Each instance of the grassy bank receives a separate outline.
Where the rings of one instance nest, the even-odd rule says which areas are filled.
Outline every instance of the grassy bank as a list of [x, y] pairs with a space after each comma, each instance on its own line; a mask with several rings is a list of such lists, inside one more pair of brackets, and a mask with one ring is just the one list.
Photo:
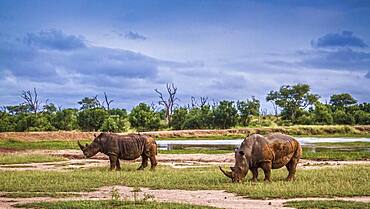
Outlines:
[[151, 201], [136, 201], [138, 202], [130, 201], [105, 200], [103, 201], [70, 201], [48, 202], [31, 203], [25, 204], [17, 205], [17, 207], [28, 208], [51, 209], [99, 209], [103, 208], [116, 209], [169, 209], [167, 208], [176, 209], [210, 209], [215, 207], [204, 206], [200, 206], [187, 204], [173, 203], [162, 203]]
[[32, 154], [0, 154], [0, 165], [12, 164], [31, 163], [50, 162], [60, 161], [67, 160], [66, 158], [53, 156], [48, 155]]
[[299, 209], [327, 209], [369, 209], [370, 207], [370, 203], [357, 202], [351, 201], [331, 200], [322, 200], [318, 201], [310, 200], [308, 201], [291, 201], [284, 203], [285, 208], [286, 207], [293, 207]]
[[[159, 166], [156, 172], [144, 171], [136, 171], [137, 164], [124, 164], [122, 171], [116, 172], [108, 172], [106, 168], [97, 168], [86, 170], [81, 169], [67, 172], [47, 171], [0, 171], [0, 191], [9, 192], [69, 192], [92, 191], [103, 186], [123, 185], [135, 187], [147, 187], [157, 189], [184, 189], [188, 190], [213, 189], [224, 190], [248, 197], [261, 199], [268, 198], [317, 197], [344, 196], [366, 196], [370, 195], [370, 182], [368, 181], [370, 176], [370, 166], [361, 165], [351, 166], [346, 166], [338, 168], [326, 168], [315, 170], [298, 170], [297, 175], [297, 180], [292, 182], [286, 182], [285, 180], [287, 173], [286, 169], [273, 170], [272, 175], [272, 183], [262, 183], [263, 175], [259, 176], [260, 182], [255, 183], [247, 180], [241, 184], [233, 184], [219, 171], [217, 167], [199, 168], [175, 169], [165, 166]], [[252, 178], [249, 172], [247, 179]]]
[[[278, 132], [301, 137], [309, 136], [322, 137], [370, 137], [370, 125], [358, 125], [354, 126], [346, 125], [297, 125], [293, 126], [267, 127], [252, 127], [218, 130], [198, 130], [164, 131], [142, 132], [144, 134], [155, 136], [157, 140], [168, 139], [222, 139], [243, 138], [247, 135], [255, 133], [264, 135], [266, 134]], [[4, 132], [0, 133], [0, 140], [10, 139], [31, 141], [46, 140], [62, 141], [69, 140], [73, 141], [80, 140], [93, 140], [95, 132], [64, 131], [53, 131], [51, 132]]]
[[[0, 140], [0, 148], [22, 150], [31, 149], [29, 150], [36, 149], [54, 150], [75, 149], [79, 149], [79, 148], [76, 141], [54, 141], [50, 140], [46, 141], [27, 141], [19, 140], [9, 139], [7, 140]], [[89, 143], [92, 141], [81, 141], [82, 144]]]

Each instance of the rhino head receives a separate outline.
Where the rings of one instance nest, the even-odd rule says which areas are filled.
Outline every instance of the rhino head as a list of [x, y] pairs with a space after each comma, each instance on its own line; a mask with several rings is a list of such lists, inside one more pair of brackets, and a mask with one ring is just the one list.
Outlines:
[[99, 152], [101, 151], [101, 146], [97, 142], [99, 138], [100, 134], [97, 138], [95, 134], [94, 133], [95, 138], [91, 144], [86, 143], [86, 144], [84, 147], [78, 140], [78, 144], [81, 150], [82, 150], [85, 157], [89, 158], [93, 156]]
[[223, 174], [232, 180], [232, 182], [240, 182], [244, 179], [248, 172], [249, 168], [249, 167], [244, 151], [240, 150], [236, 150], [235, 153], [235, 165], [232, 167], [230, 167], [231, 171], [226, 171], [219, 166], [219, 167]]

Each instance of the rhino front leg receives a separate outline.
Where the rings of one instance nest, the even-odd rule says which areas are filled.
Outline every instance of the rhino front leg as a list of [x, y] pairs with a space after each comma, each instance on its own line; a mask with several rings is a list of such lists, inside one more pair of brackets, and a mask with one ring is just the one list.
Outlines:
[[116, 169], [115, 168], [117, 164], [118, 159], [116, 155], [109, 155], [110, 165], [110, 170]]
[[157, 164], [158, 164], [155, 156], [151, 156], [150, 158], [151, 164], [151, 170], [154, 171]]
[[263, 169], [265, 176], [264, 181], [269, 182], [271, 181], [271, 173], [272, 163], [270, 162], [265, 162], [261, 164], [261, 168]]
[[250, 169], [253, 175], [252, 179], [251, 180], [251, 181], [256, 182], [258, 177], [258, 168], [252, 168]]
[[142, 162], [141, 166], [136, 170], [144, 170], [145, 166], [146, 168], [148, 164], [148, 157], [146, 155], [142, 155]]

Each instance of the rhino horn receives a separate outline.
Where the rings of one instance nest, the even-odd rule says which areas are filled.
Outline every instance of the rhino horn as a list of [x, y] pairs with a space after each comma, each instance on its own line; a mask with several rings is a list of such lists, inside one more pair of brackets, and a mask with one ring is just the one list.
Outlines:
[[232, 172], [227, 171], [223, 170], [221, 166], [219, 166], [219, 168], [222, 172], [223, 174], [224, 172], [224, 175], [230, 178], [232, 178]]
[[81, 144], [78, 140], [78, 144], [81, 150], [83, 150], [85, 147], [82, 145]]

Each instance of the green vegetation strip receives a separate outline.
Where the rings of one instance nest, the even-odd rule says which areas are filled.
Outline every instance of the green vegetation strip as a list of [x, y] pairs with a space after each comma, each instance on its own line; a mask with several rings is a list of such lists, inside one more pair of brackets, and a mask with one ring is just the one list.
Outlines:
[[14, 164], [33, 163], [47, 162], [62, 161], [67, 160], [66, 158], [54, 156], [37, 154], [0, 154], [0, 165]]
[[[145, 171], [136, 171], [138, 164], [126, 164], [121, 171], [117, 171], [109, 172], [106, 167], [102, 168], [95, 168], [90, 170], [80, 169], [66, 172], [50, 171], [0, 171], [0, 191], [9, 192], [70, 192], [93, 191], [103, 186], [124, 185], [134, 187], [147, 187], [155, 189], [174, 189], [197, 190], [205, 189], [224, 190], [252, 198], [262, 199], [267, 198], [319, 197], [344, 196], [370, 196], [370, 182], [368, 181], [370, 177], [370, 166], [363, 165], [349, 166], [345, 166], [337, 168], [326, 168], [314, 170], [298, 170], [297, 175], [297, 180], [292, 182], [286, 182], [285, 180], [287, 173], [286, 169], [273, 170], [272, 175], [272, 183], [266, 183], [262, 182], [263, 174], [259, 175], [260, 182], [255, 183], [248, 180], [240, 184], [234, 184], [219, 171], [217, 167], [199, 168], [175, 169], [165, 166], [159, 166], [155, 172]], [[247, 179], [252, 178], [249, 172]]]
[[286, 207], [293, 207], [299, 209], [350, 209], [369, 209], [370, 207], [370, 203], [357, 202], [351, 201], [331, 200], [320, 200], [318, 201], [310, 200], [308, 201], [291, 201], [284, 203], [285, 208]]
[[57, 198], [70, 197], [76, 197], [81, 196], [80, 194], [76, 193], [66, 193], [48, 192], [11, 192], [7, 193], [4, 193], [0, 195], [0, 197], [15, 198], [22, 198], [41, 197], [53, 197]]
[[107, 200], [102, 201], [70, 201], [48, 202], [31, 203], [25, 204], [19, 204], [15, 207], [29, 208], [50, 209], [98, 209], [104, 208], [115, 209], [169, 209], [167, 208], [176, 209], [210, 209], [215, 207], [192, 205], [188, 204], [172, 203], [161, 203], [153, 201], [129, 201]]
[[[15, 149], [19, 150], [36, 149], [48, 149], [53, 150], [74, 149], [79, 149], [78, 144], [77, 146], [77, 141], [54, 141], [50, 140], [46, 141], [31, 141], [33, 142], [28, 141], [24, 141], [18, 140], [9, 139], [7, 140], [0, 140], [0, 148]], [[85, 140], [87, 141], [81, 141], [83, 144], [92, 142], [89, 140]]]

